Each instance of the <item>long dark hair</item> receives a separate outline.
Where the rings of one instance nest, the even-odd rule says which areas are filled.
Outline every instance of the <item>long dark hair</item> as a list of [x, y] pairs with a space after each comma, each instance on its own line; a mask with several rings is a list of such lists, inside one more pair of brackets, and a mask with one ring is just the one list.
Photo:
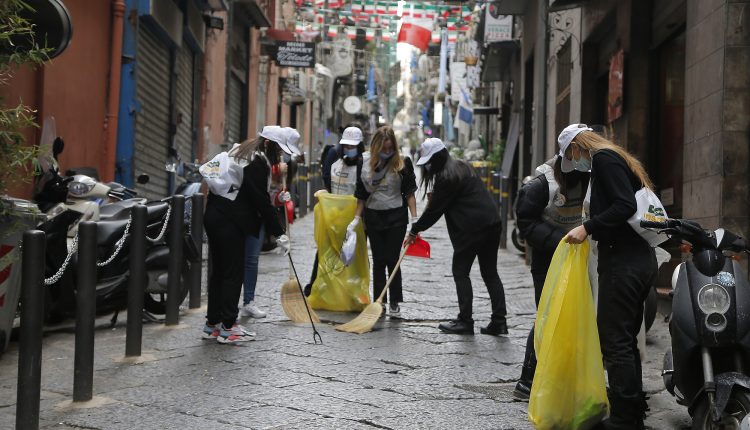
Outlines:
[[455, 160], [449, 155], [448, 150], [444, 148], [431, 156], [429, 161], [430, 167], [429, 171], [422, 169], [422, 177], [420, 185], [424, 190], [423, 198], [427, 196], [428, 191], [434, 184], [437, 179], [451, 183], [456, 183], [476, 175], [475, 171], [467, 162], [460, 160]]
[[232, 155], [237, 159], [244, 159], [250, 161], [252, 158], [252, 154], [257, 151], [261, 151], [264, 153], [270, 164], [277, 164], [280, 160], [280, 150], [279, 145], [275, 142], [260, 136], [254, 139], [249, 139], [241, 143], [238, 149]]

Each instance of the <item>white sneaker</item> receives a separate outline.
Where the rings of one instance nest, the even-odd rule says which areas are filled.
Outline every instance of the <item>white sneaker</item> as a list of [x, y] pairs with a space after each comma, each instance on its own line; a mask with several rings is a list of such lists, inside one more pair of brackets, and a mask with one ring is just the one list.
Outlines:
[[400, 306], [397, 304], [395, 307], [391, 306], [389, 310], [389, 316], [392, 318], [401, 318]]
[[239, 312], [240, 316], [245, 317], [257, 318], [257, 319], [261, 318], [265, 318], [267, 314], [263, 311], [258, 308], [253, 301], [252, 301], [242, 307]]

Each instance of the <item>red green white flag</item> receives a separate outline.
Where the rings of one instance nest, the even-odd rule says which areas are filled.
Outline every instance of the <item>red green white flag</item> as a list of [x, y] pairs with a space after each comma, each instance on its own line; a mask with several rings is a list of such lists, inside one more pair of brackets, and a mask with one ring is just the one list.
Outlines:
[[352, 26], [347, 26], [346, 29], [346, 35], [349, 39], [353, 39], [352, 40], [356, 38], [356, 28]]
[[371, 28], [367, 28], [366, 30], [365, 28], [365, 39], [368, 41], [370, 41], [374, 40], [375, 36], [375, 29]]
[[328, 29], [327, 34], [329, 38], [334, 39], [338, 34], [338, 26], [334, 25], [332, 25], [328, 27]]
[[416, 18], [411, 17], [407, 18], [404, 18], [398, 37], [397, 41], [410, 44], [418, 48], [423, 51], [427, 51], [432, 34], [433, 20], [424, 18]]

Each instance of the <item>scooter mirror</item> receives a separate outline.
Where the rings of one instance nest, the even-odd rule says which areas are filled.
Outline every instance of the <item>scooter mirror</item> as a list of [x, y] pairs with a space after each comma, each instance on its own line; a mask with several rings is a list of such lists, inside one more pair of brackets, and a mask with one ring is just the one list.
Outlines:
[[137, 182], [138, 183], [143, 185], [148, 183], [150, 180], [150, 179], [149, 175], [145, 174], [142, 174], [138, 176], [136, 180]]
[[58, 137], [54, 139], [52, 151], [53, 149], [53, 156], [56, 160], [58, 156], [58, 155], [62, 153], [64, 149], [64, 141], [62, 138]]

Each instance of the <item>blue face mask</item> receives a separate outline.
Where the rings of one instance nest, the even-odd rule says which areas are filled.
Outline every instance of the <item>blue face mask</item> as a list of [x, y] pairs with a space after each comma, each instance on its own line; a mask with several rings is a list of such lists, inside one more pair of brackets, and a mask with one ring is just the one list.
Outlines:
[[355, 147], [354, 149], [347, 149], [343, 151], [344, 155], [345, 156], [349, 158], [356, 158], [358, 155], [358, 151]]
[[577, 160], [573, 160], [574, 169], [580, 172], [589, 172], [591, 169], [591, 160], [581, 155], [581, 157]]
[[395, 151], [387, 152], [381, 151], [379, 154], [380, 158], [385, 161], [388, 161], [395, 153]]

